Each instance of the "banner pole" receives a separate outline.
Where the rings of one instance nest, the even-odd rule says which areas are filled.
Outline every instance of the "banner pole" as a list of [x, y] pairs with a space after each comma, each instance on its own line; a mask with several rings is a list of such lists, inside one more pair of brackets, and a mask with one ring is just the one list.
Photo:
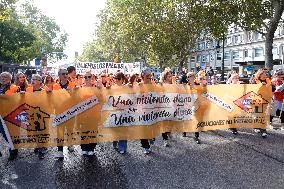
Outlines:
[[14, 143], [13, 145], [12, 139], [10, 135], [9, 131], [6, 124], [5, 123], [5, 122], [0, 114], [0, 118], [1, 124], [3, 127], [5, 133], [4, 133], [8, 141], [6, 142], [8, 142], [11, 149], [12, 150], [16, 149], [14, 147]]

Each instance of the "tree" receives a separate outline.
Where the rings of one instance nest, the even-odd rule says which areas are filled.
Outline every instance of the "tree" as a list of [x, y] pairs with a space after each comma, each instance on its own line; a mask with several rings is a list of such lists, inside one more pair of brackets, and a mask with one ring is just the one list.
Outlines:
[[22, 50], [22, 48], [25, 48], [31, 46], [35, 39], [35, 37], [23, 23], [21, 23], [15, 11], [14, 5], [15, 1], [9, 0], [4, 0], [6, 1], [1, 1], [0, 8], [2, 12], [1, 11], [0, 22], [0, 62], [11, 62], [15, 61], [18, 57], [18, 52]]
[[[243, 0], [239, 1], [217, 0], [209, 0], [205, 3], [208, 8], [208, 11], [213, 12], [213, 17], [208, 17], [208, 21], [218, 22], [219, 19], [219, 24], [215, 25], [223, 24], [228, 27], [231, 24], [235, 24], [239, 26], [248, 31], [256, 31], [265, 36], [265, 67], [270, 68], [273, 66], [273, 54], [272, 54], [274, 34], [280, 22], [283, 22], [281, 18], [283, 14], [284, 8], [284, 0], [262, 0], [264, 1], [256, 0]], [[213, 33], [217, 31], [215, 26], [209, 23], [208, 27]], [[221, 33], [217, 33], [217, 37], [218, 35]]]
[[14, 22], [3, 21], [5, 22], [0, 22], [0, 61], [13, 61], [19, 58], [19, 54], [17, 52], [24, 48], [31, 46], [35, 39], [35, 37], [29, 32], [26, 27], [19, 22], [16, 21]]
[[57, 24], [54, 19], [50, 18], [42, 13], [41, 11], [30, 2], [29, 1], [21, 5], [21, 14], [20, 14], [22, 22], [27, 23], [27, 26], [31, 32], [35, 35], [36, 39], [32, 46], [22, 51], [27, 57], [36, 58], [41, 58], [45, 57], [56, 58], [61, 59], [66, 56], [63, 52], [65, 46], [67, 41], [68, 36], [66, 32], [61, 31], [60, 27]]
[[16, 0], [1, 0], [0, 3], [0, 22], [7, 20], [9, 17], [14, 8], [14, 6], [16, 2]]
[[160, 0], [156, 1], [146, 0], [109, 0], [106, 7], [99, 16], [100, 20], [95, 35], [94, 45], [96, 50], [106, 58], [118, 52], [124, 61], [141, 57], [158, 62], [160, 67], [169, 66], [173, 65], [172, 55], [174, 55], [179, 63], [179, 67], [182, 68], [188, 57], [190, 49], [194, 49], [196, 40], [201, 33], [206, 33], [210, 36], [218, 38], [227, 33], [228, 27], [232, 24], [236, 24], [247, 30], [259, 31], [264, 26], [267, 32], [263, 33], [266, 37], [266, 66], [271, 66], [272, 60], [272, 47], [274, 34], [284, 9], [283, 0], [238, 0], [234, 1], [230, 0]]
[[21, 9], [15, 9], [14, 4], [17, 0], [1, 0], [0, 9], [2, 10], [6, 10], [5, 14], [0, 13], [0, 35], [0, 61], [19, 63], [26, 63], [33, 59], [38, 58], [42, 59], [49, 58], [55, 58], [60, 59], [65, 56], [63, 52], [65, 46], [67, 41], [67, 34], [61, 30], [54, 20], [50, 18], [45, 15], [37, 8], [32, 4], [32, 1], [28, 1], [21, 5]]
[[195, 39], [201, 31], [203, 26], [202, 21], [196, 18], [200, 17], [200, 8], [202, 8], [202, 1], [190, 0], [191, 1], [179, 0], [152, 1], [150, 0], [130, 0], [126, 1], [118, 0], [109, 0], [106, 7], [99, 16], [100, 20], [95, 37], [96, 47], [109, 57], [110, 54], [119, 53], [123, 60], [143, 59], [149, 61], [153, 61], [161, 67], [172, 66], [177, 63], [172, 60], [173, 54], [179, 63], [179, 67], [182, 68], [187, 59], [189, 50], [194, 46]]

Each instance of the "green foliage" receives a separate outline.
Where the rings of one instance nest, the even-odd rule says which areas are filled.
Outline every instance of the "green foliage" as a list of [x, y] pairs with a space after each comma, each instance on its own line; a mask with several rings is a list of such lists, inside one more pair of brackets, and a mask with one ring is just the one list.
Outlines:
[[[162, 62], [163, 66], [168, 66], [172, 64], [184, 63], [187, 58], [189, 49], [193, 47], [194, 42], [196, 38], [201, 31], [203, 26], [202, 22], [196, 18], [200, 17], [200, 12], [198, 8], [202, 7], [199, 1], [192, 0], [188, 1], [176, 0], [153, 1], [149, 0], [130, 0], [126, 1], [118, 0], [112, 0], [107, 2], [107, 6], [101, 13], [99, 16], [100, 20], [96, 33], [96, 37], [93, 43], [94, 50], [100, 49], [106, 59], [117, 52], [124, 62], [142, 59], [147, 59], [148, 63], [153, 63], [157, 65]], [[172, 58], [173, 55], [178, 56], [175, 63]], [[84, 51], [88, 51], [87, 47]]]
[[[38, 8], [33, 5], [31, 1], [28, 1], [21, 5], [20, 10], [17, 10], [11, 6], [10, 11], [9, 18], [4, 20], [0, 21], [0, 61], [5, 62], [24, 63], [35, 58], [41, 58], [45, 57], [56, 58], [60, 59], [64, 57], [63, 51], [67, 41], [67, 34], [61, 30], [54, 20], [50, 18], [43, 14]], [[2, 6], [2, 0], [1, 2], [1, 8]], [[11, 2], [13, 0], [8, 0]]]
[[20, 53], [17, 53], [23, 50], [23, 48], [27, 48], [31, 46], [35, 39], [35, 36], [31, 33], [28, 30], [23, 24], [15, 20], [11, 21], [6, 21], [0, 22], [0, 60], [8, 62], [14, 59], [20, 59]]
[[15, 4], [17, 0], [1, 0], [0, 3], [0, 22], [4, 21], [8, 19], [9, 19], [10, 16], [12, 11], [13, 11], [14, 5]]
[[[189, 50], [195, 48], [194, 43], [201, 33], [205, 33], [212, 37], [219, 38], [227, 33], [228, 26], [232, 24], [236, 24], [248, 30], [259, 30], [265, 23], [264, 21], [272, 18], [275, 11], [275, 0], [179, 0], [108, 0], [105, 9], [100, 13], [99, 17], [100, 21], [97, 25], [97, 29], [95, 33], [95, 39], [86, 45], [81, 60], [98, 60], [105, 59], [110, 60], [117, 52], [124, 62], [140, 59], [147, 60], [148, 63], [153, 63], [162, 67], [169, 66], [175, 66], [179, 64], [181, 68], [189, 55]], [[172, 59], [174, 54], [176, 59]]]

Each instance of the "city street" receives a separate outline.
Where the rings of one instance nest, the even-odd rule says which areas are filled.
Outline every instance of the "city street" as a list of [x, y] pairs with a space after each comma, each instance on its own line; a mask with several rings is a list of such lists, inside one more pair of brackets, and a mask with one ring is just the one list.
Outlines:
[[79, 146], [75, 146], [75, 151], [71, 153], [64, 149], [66, 155], [64, 161], [59, 161], [54, 158], [54, 154], [56, 148], [49, 149], [44, 160], [39, 160], [33, 152], [33, 149], [23, 150], [19, 150], [19, 156], [17, 160], [8, 163], [6, 151], [0, 159], [0, 188], [22, 189], [43, 188], [125, 188], [133, 189], [136, 188], [195, 188], [219, 188], [223, 189], [234, 188], [255, 188], [259, 189], [274, 188], [284, 188], [284, 131], [269, 130], [269, 135], [267, 139], [264, 139], [258, 134], [249, 129], [242, 129], [236, 137], [227, 130], [201, 133], [200, 137], [202, 144], [198, 145], [193, 141], [192, 134], [188, 134], [188, 137], [183, 138], [180, 133], [174, 133], [169, 148], [164, 147], [160, 136], [158, 137], [153, 148], [153, 153], [148, 156], [144, 155], [139, 141], [129, 142], [128, 151], [125, 155], [120, 155], [113, 149], [111, 143], [99, 144], [95, 151], [96, 156], [92, 158], [83, 157]]

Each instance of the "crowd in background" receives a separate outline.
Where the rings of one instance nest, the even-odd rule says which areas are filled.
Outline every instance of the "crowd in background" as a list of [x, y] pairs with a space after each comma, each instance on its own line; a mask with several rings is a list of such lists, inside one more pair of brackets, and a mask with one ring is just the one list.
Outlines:
[[[115, 74], [103, 72], [97, 75], [93, 74], [89, 70], [84, 74], [77, 74], [75, 67], [71, 66], [66, 69], [59, 69], [57, 78], [54, 78], [48, 73], [43, 75], [33, 74], [30, 81], [28, 81], [24, 73], [17, 73], [14, 79], [11, 74], [7, 72], [2, 72], [0, 75], [0, 94], [5, 94], [9, 95], [15, 93], [23, 93], [40, 91], [51, 92], [54, 90], [64, 89], [69, 90], [77, 89], [81, 87], [96, 87], [100, 89], [105, 87], [111, 89], [112, 86], [121, 86], [128, 85], [132, 86], [144, 84], [157, 84], [161, 83], [172, 84], [181, 84], [193, 86], [198, 85], [217, 85], [221, 83], [220, 81], [212, 69], [206, 72], [201, 70], [196, 73], [183, 71], [177, 74], [171, 72], [171, 69], [166, 68], [158, 78], [153, 74], [149, 68], [145, 68], [138, 74], [125, 74], [119, 71]], [[284, 84], [283, 82], [284, 74], [281, 69], [272, 74], [266, 69], [258, 69], [248, 81], [252, 84], [272, 85], [274, 94], [272, 100], [271, 123], [274, 117], [281, 117], [281, 123], [284, 123], [284, 113], [282, 115], [284, 94]], [[247, 83], [246, 81], [241, 81], [240, 76], [236, 71], [232, 71], [227, 74], [227, 78], [226, 85], [238, 84]], [[114, 141], [113, 146], [120, 154], [124, 154], [127, 150], [127, 140], [122, 140], [120, 141]], [[82, 155], [93, 156], [96, 143], [90, 144], [81, 144]], [[151, 150], [150, 146], [154, 144], [155, 139], [141, 139], [141, 145], [145, 154], [149, 154]], [[47, 149], [45, 148], [36, 148], [34, 151], [40, 159], [43, 159]], [[169, 141], [171, 137], [171, 133], [162, 133], [165, 147], [170, 147]], [[18, 154], [18, 150], [14, 150], [10, 149], [9, 152], [10, 153], [9, 160], [12, 160], [16, 158]], [[63, 146], [58, 146], [58, 153], [56, 157], [61, 159], [64, 158], [63, 151]], [[267, 138], [267, 131], [264, 129], [255, 129], [255, 132], [260, 133], [263, 138]], [[194, 139], [197, 144], [201, 144], [199, 137], [199, 131], [194, 134]], [[0, 132], [7, 141], [7, 138], [1, 125], [0, 126]], [[230, 129], [234, 135], [238, 134], [238, 129]], [[73, 151], [73, 147], [69, 147], [68, 150]], [[183, 133], [183, 136], [186, 137], [187, 133]]]

